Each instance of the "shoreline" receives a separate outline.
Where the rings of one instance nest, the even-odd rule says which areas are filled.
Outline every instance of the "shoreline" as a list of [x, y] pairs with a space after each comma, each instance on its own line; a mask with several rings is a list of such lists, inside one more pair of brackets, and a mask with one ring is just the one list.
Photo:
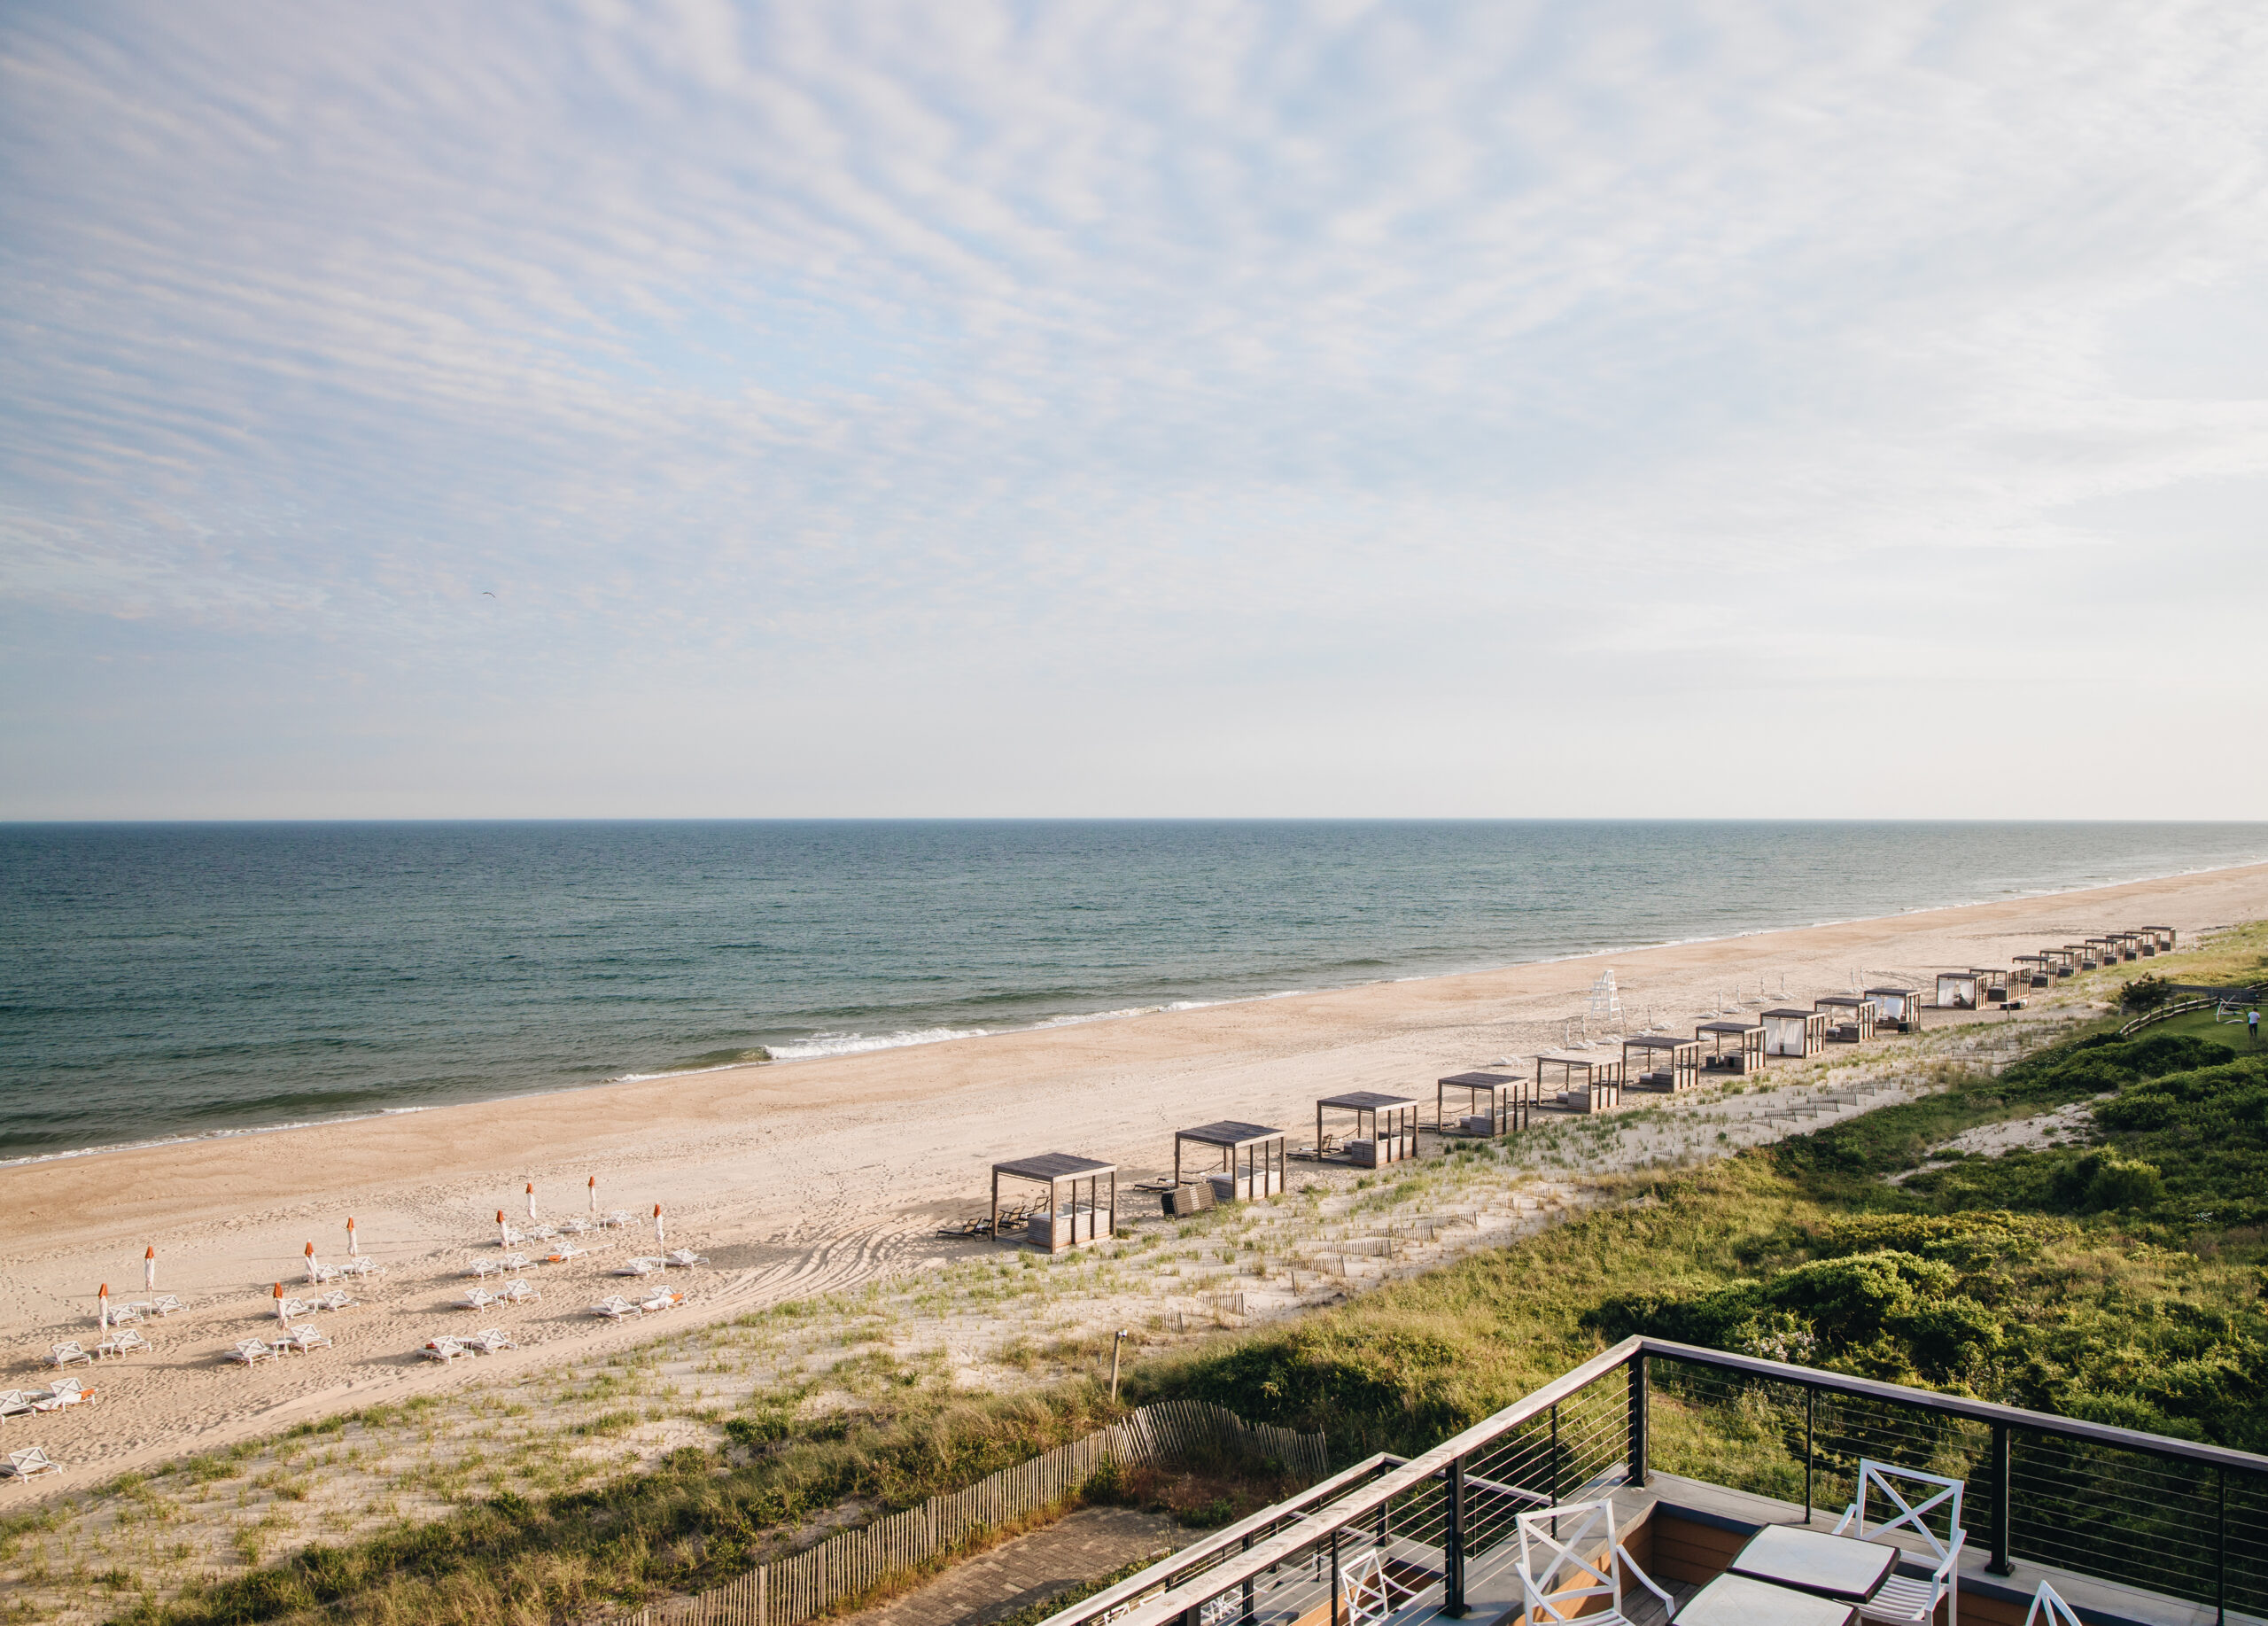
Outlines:
[[1955, 903], [1913, 905], [1889, 914], [1829, 918], [1795, 925], [1757, 927], [1740, 931], [1580, 950], [1568, 953], [1301, 989], [1053, 1016], [1019, 1026], [951, 1032], [936, 1039], [884, 1039], [858, 1049], [643, 1073], [624, 1073], [588, 1082], [470, 1098], [423, 1106], [394, 1107], [269, 1124], [245, 1125], [0, 1158], [0, 1182], [14, 1171], [66, 1162], [322, 1129], [412, 1116], [582, 1095], [595, 1091], [759, 1069], [791, 1068], [1083, 1027], [1382, 987], [1402, 987], [1453, 978], [1493, 976], [1603, 957], [1728, 944], [1780, 934], [1888, 923], [1922, 914], [1996, 906], [2268, 867], [2265, 857], [2236, 864], [2212, 866]]

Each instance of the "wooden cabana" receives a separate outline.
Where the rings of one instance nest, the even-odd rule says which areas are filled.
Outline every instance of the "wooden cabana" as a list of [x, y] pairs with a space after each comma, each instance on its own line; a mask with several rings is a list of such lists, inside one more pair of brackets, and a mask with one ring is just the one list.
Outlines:
[[1742, 1075], [1764, 1070], [1766, 1027], [1761, 1023], [1728, 1019], [1716, 1019], [1699, 1023], [1696, 1029], [1696, 1039], [1709, 1042], [1713, 1047], [1701, 1060], [1702, 1070], [1728, 1071]]
[[[999, 1235], [1000, 1182], [1003, 1177], [1041, 1184], [1048, 1189], [1046, 1210], [1029, 1216], [1026, 1240], [1051, 1254], [1111, 1233], [1115, 1225], [1116, 1165], [1060, 1153], [1051, 1153], [993, 1164], [991, 1234]], [[1107, 1195], [1099, 1184], [1107, 1175], [1108, 1181]], [[1066, 1186], [1069, 1192], [1068, 1206], [1060, 1194]]]
[[1876, 1023], [1876, 1007], [1871, 997], [1861, 994], [1833, 994], [1815, 999], [1814, 1008], [1829, 1018], [1825, 1037], [1829, 1043], [1859, 1044], [1873, 1037]]
[[1878, 1030], [1888, 1027], [1902, 1034], [1918, 1031], [1921, 1020], [1921, 1000], [1918, 991], [1902, 987], [1884, 986], [1866, 989], [1865, 996], [1874, 1001], [1876, 1011], [1875, 1025]]
[[2107, 934], [2118, 951], [2120, 959], [2124, 961], [2132, 961], [2140, 957], [2140, 945], [2139, 934], [2130, 931], [2115, 931]]
[[1759, 1013], [1766, 1031], [1765, 1053], [1767, 1056], [1806, 1057], [1819, 1053], [1823, 1047], [1829, 1018], [1823, 1011], [1780, 1007]]
[[1341, 1153], [1347, 1161], [1362, 1167], [1379, 1167], [1416, 1155], [1418, 1130], [1416, 1100], [1363, 1090], [1317, 1100], [1317, 1155], [1325, 1156], [1324, 1115], [1327, 1110], [1354, 1114], [1355, 1132], [1341, 1141]]
[[[1520, 1127], [1521, 1109], [1534, 1101], [1534, 1081], [1512, 1074], [1487, 1071], [1472, 1071], [1437, 1078], [1436, 1129], [1443, 1134], [1498, 1136]], [[1453, 1087], [1467, 1093], [1466, 1108], [1453, 1129], [1446, 1116], [1446, 1092]]]
[[2111, 963], [2117, 957], [2117, 948], [2105, 937], [2086, 938], [2082, 945], [2077, 945], [2080, 949], [2082, 969], [2093, 969]]
[[1622, 1074], [1631, 1087], [1674, 1093], [1698, 1086], [1703, 1045], [1698, 1039], [1682, 1039], [1668, 1034], [1643, 1033], [1625, 1038], [1622, 1043]]
[[2078, 969], [2078, 955], [2069, 948], [2050, 948], [2043, 951], [2052, 976], [2061, 978], [2075, 975]]
[[2167, 926], [2149, 926], [2140, 930], [2155, 939], [2156, 951], [2160, 953], [2171, 953], [2176, 949], [2178, 943], [2178, 934], [2176, 929]]
[[2144, 957], [2154, 957], [2159, 951], [2159, 940], [2157, 928], [2143, 928], [2135, 930], [2128, 934], [2140, 954]]
[[2052, 962], [2046, 954], [2014, 955], [2012, 961], [2014, 968], [2013, 977], [2035, 988], [2044, 988], [2049, 985], [2052, 976]]
[[2004, 1003], [2008, 998], [2008, 973], [1997, 968], [1977, 968], [1971, 969], [1970, 975], [1977, 978], [1981, 999], [1985, 1003]]
[[1972, 1010], [1977, 1008], [1982, 999], [1983, 974], [1972, 969], [1959, 971], [1940, 971], [1936, 977], [1936, 1006], [1941, 1009]]
[[[1583, 1113], [1596, 1113], [1621, 1106], [1622, 1062], [1595, 1058], [1544, 1054], [1536, 1056], [1536, 1083], [1542, 1105]], [[1559, 1089], [1552, 1092], [1547, 1074], [1548, 1068], [1559, 1070]]]
[[1285, 1190], [1285, 1131], [1231, 1120], [1177, 1132], [1174, 1138], [1174, 1180], [1177, 1187], [1183, 1184], [1183, 1152], [1184, 1142], [1218, 1149], [1220, 1169], [1200, 1177], [1209, 1181], [1218, 1200], [1244, 1201], [1277, 1196]]

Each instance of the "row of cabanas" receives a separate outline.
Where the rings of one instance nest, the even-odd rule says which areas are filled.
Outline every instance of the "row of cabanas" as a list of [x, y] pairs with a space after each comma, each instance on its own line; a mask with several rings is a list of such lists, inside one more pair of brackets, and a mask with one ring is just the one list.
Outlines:
[[2011, 987], [2047, 988], [2057, 980], [2086, 971], [2173, 952], [2178, 943], [2177, 929], [2168, 926], [2149, 926], [2131, 930], [2113, 932], [2031, 953], [2013, 956], [2009, 971], [1988, 967], [1938, 973], [1936, 1006], [1948, 1009], [1973, 1009], [2009, 1001]]

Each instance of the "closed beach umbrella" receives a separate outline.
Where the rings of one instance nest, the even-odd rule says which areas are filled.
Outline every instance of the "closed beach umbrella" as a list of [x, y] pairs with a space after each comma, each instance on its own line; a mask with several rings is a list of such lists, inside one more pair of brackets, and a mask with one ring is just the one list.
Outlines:
[[653, 1215], [655, 1233], [657, 1245], [664, 1241], [664, 1229], [661, 1205], [657, 1202], [655, 1206]]
[[145, 1278], [145, 1290], [154, 1290], [156, 1272], [154, 1245], [145, 1248], [144, 1274]]
[[526, 1202], [528, 1217], [532, 1222], [537, 1217], [536, 1201], [532, 1184], [531, 1180], [526, 1186]]
[[594, 1174], [588, 1179], [588, 1212], [594, 1218], [597, 1215], [595, 1187], [596, 1182]]
[[316, 1282], [319, 1279], [318, 1269], [314, 1243], [310, 1241], [306, 1245], [305, 1250], [306, 1266], [309, 1283]]
[[509, 1246], [509, 1238], [505, 1223], [503, 1210], [500, 1209], [495, 1215], [500, 1233], [500, 1246]]
[[359, 1247], [354, 1219], [350, 1216], [346, 1221], [346, 1229], [348, 1243], [348, 1250], [350, 1256], [359, 1256]]
[[276, 1282], [273, 1288], [273, 1297], [279, 1323], [289, 1321], [284, 1309], [284, 1294], [280, 1282]]
[[98, 1324], [101, 1330], [106, 1334], [110, 1327], [109, 1309], [109, 1291], [107, 1284], [104, 1282], [98, 1289]]

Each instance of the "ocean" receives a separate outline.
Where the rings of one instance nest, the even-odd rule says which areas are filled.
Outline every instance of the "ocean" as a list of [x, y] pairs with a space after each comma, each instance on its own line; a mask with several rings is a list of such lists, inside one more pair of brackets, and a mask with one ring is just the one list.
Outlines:
[[2268, 824], [1599, 821], [656, 821], [0, 826], [0, 1161], [384, 1112], [773, 1059], [782, 1062], [1223, 1000], [1242, 1000], [2032, 894], [2268, 858]]

